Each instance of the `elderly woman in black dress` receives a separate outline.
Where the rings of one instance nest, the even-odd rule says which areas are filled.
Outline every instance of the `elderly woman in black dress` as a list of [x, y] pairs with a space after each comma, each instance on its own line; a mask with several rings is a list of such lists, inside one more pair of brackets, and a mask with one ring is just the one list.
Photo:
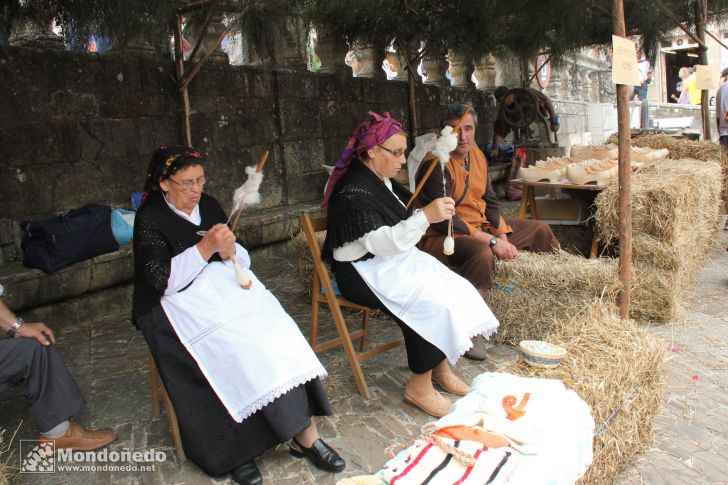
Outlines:
[[[145, 200], [136, 215], [134, 234], [134, 256], [135, 272], [132, 320], [144, 335], [175, 409], [186, 455], [208, 474], [215, 476], [229, 473], [237, 483], [250, 484], [263, 483], [254, 459], [273, 446], [291, 439], [290, 450], [294, 456], [308, 458], [318, 467], [328, 471], [342, 471], [346, 463], [319, 436], [311, 417], [330, 415], [331, 410], [319, 379], [326, 376], [326, 372], [294, 323], [272, 295], [250, 270], [250, 257], [225, 223], [227, 218], [218, 201], [203, 192], [205, 177], [202, 153], [189, 147], [171, 146], [157, 149], [150, 162], [145, 187]], [[233, 257], [253, 283], [249, 289], [241, 288], [231, 263]]]

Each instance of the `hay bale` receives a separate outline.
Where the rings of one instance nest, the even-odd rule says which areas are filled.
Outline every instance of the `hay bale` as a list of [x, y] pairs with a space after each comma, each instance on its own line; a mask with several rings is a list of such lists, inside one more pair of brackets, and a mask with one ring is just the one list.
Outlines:
[[[633, 258], [634, 268], [631, 317], [641, 321], [665, 322], [676, 318], [680, 313], [682, 293], [695, 277], [716, 237], [716, 223], [719, 219], [720, 193], [720, 168], [716, 162], [700, 162], [690, 159], [659, 162], [635, 174], [632, 183]], [[605, 243], [618, 239], [618, 188], [613, 184], [600, 193], [596, 200], [597, 211], [595, 216], [600, 237]]]
[[[635, 137], [631, 140], [632, 146], [653, 148], [655, 149], [666, 148], [669, 152], [669, 157], [675, 159], [692, 158], [701, 161], [710, 161], [717, 162], [721, 165], [723, 186], [722, 200], [728, 206], [728, 154], [719, 144], [709, 141], [694, 141], [682, 139], [678, 139], [668, 135], [662, 134], [649, 134]], [[608, 142], [617, 143], [617, 137], [615, 133], [609, 138]]]
[[571, 320], [563, 319], [555, 325], [548, 341], [566, 348], [569, 352], [561, 365], [552, 369], [530, 367], [521, 360], [508, 363], [502, 371], [524, 376], [558, 379], [590, 405], [596, 426], [594, 444], [594, 461], [579, 483], [586, 484], [611, 484], [619, 471], [632, 461], [634, 455], [647, 449], [652, 441], [654, 418], [660, 406], [663, 387], [662, 366], [667, 347], [666, 343], [647, 331], [639, 328], [631, 321], [622, 321], [609, 305], [599, 305], [591, 307]]
[[[720, 203], [719, 199], [721, 187], [719, 165], [714, 162], [695, 163], [693, 159], [661, 161], [634, 174], [632, 181], [632, 221], [634, 234], [644, 234], [649, 235], [663, 242], [673, 243], [681, 232], [687, 230], [694, 233], [695, 228], [700, 230], [703, 237], [712, 232], [718, 220]], [[596, 198], [596, 223], [602, 241], [609, 242], [617, 238], [619, 231], [619, 204], [617, 184], [612, 184], [603, 190]]]
[[491, 339], [496, 342], [516, 344], [525, 339], [543, 339], [551, 333], [560, 320], [572, 318], [600, 300], [609, 305], [615, 305], [616, 297], [621, 286], [618, 277], [616, 260], [605, 258], [586, 259], [563, 252], [544, 254], [521, 252], [516, 260], [496, 262], [496, 278], [498, 285], [487, 292], [485, 299], [500, 322], [499, 330]]

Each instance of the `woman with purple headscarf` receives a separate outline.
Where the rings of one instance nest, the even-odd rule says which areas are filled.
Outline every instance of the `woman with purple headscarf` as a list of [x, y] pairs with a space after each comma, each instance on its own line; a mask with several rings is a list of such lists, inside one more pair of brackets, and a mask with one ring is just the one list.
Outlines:
[[417, 249], [416, 245], [430, 224], [450, 219], [455, 213], [454, 200], [448, 197], [439, 198], [420, 210], [410, 210], [405, 205], [411, 195], [409, 191], [392, 179], [406, 162], [407, 139], [400, 124], [386, 113], [382, 116], [370, 111], [371, 117], [362, 123], [353, 134], [336, 165], [327, 185], [322, 206], [328, 209], [328, 228], [322, 256], [332, 267], [341, 293], [349, 300], [373, 308], [380, 309], [393, 317], [403, 332], [409, 366], [413, 373], [405, 388], [404, 401], [437, 418], [449, 413], [452, 403], [433, 388], [433, 381], [450, 394], [464, 395], [470, 388], [453, 373], [448, 362], [454, 364], [461, 355], [473, 345], [469, 339], [478, 334], [489, 335], [497, 329], [498, 322], [473, 286], [431, 256]]

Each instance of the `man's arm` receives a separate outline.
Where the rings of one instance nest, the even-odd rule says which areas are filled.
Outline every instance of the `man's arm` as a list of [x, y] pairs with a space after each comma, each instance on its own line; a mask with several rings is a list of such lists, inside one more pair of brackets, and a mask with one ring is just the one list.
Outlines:
[[[37, 323], [24, 323], [16, 330], [15, 337], [32, 338], [36, 340], [42, 344], [47, 346], [51, 343], [55, 343], [55, 337], [53, 333], [45, 324], [39, 322]], [[0, 328], [3, 332], [7, 332], [13, 325], [18, 320], [16, 316], [5, 304], [0, 301]]]

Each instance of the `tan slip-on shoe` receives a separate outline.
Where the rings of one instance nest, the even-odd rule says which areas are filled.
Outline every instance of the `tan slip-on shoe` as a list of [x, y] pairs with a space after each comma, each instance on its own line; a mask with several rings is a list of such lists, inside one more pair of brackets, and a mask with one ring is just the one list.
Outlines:
[[433, 390], [433, 393], [424, 397], [416, 398], [411, 397], [405, 391], [404, 398], [404, 402], [418, 408], [424, 412], [439, 419], [449, 413], [452, 406], [452, 402], [443, 396], [438, 391]]
[[68, 430], [62, 437], [53, 439], [41, 435], [37, 436], [40, 442], [55, 442], [55, 450], [68, 449], [83, 451], [88, 451], [101, 448], [109, 444], [115, 440], [116, 436], [112, 430], [100, 430], [96, 431], [87, 429], [76, 423], [70, 423]]
[[455, 395], [462, 396], [466, 395], [469, 391], [470, 387], [456, 375], [452, 371], [448, 372], [436, 373], [433, 370], [432, 376], [432, 380], [445, 390], [447, 392]]

